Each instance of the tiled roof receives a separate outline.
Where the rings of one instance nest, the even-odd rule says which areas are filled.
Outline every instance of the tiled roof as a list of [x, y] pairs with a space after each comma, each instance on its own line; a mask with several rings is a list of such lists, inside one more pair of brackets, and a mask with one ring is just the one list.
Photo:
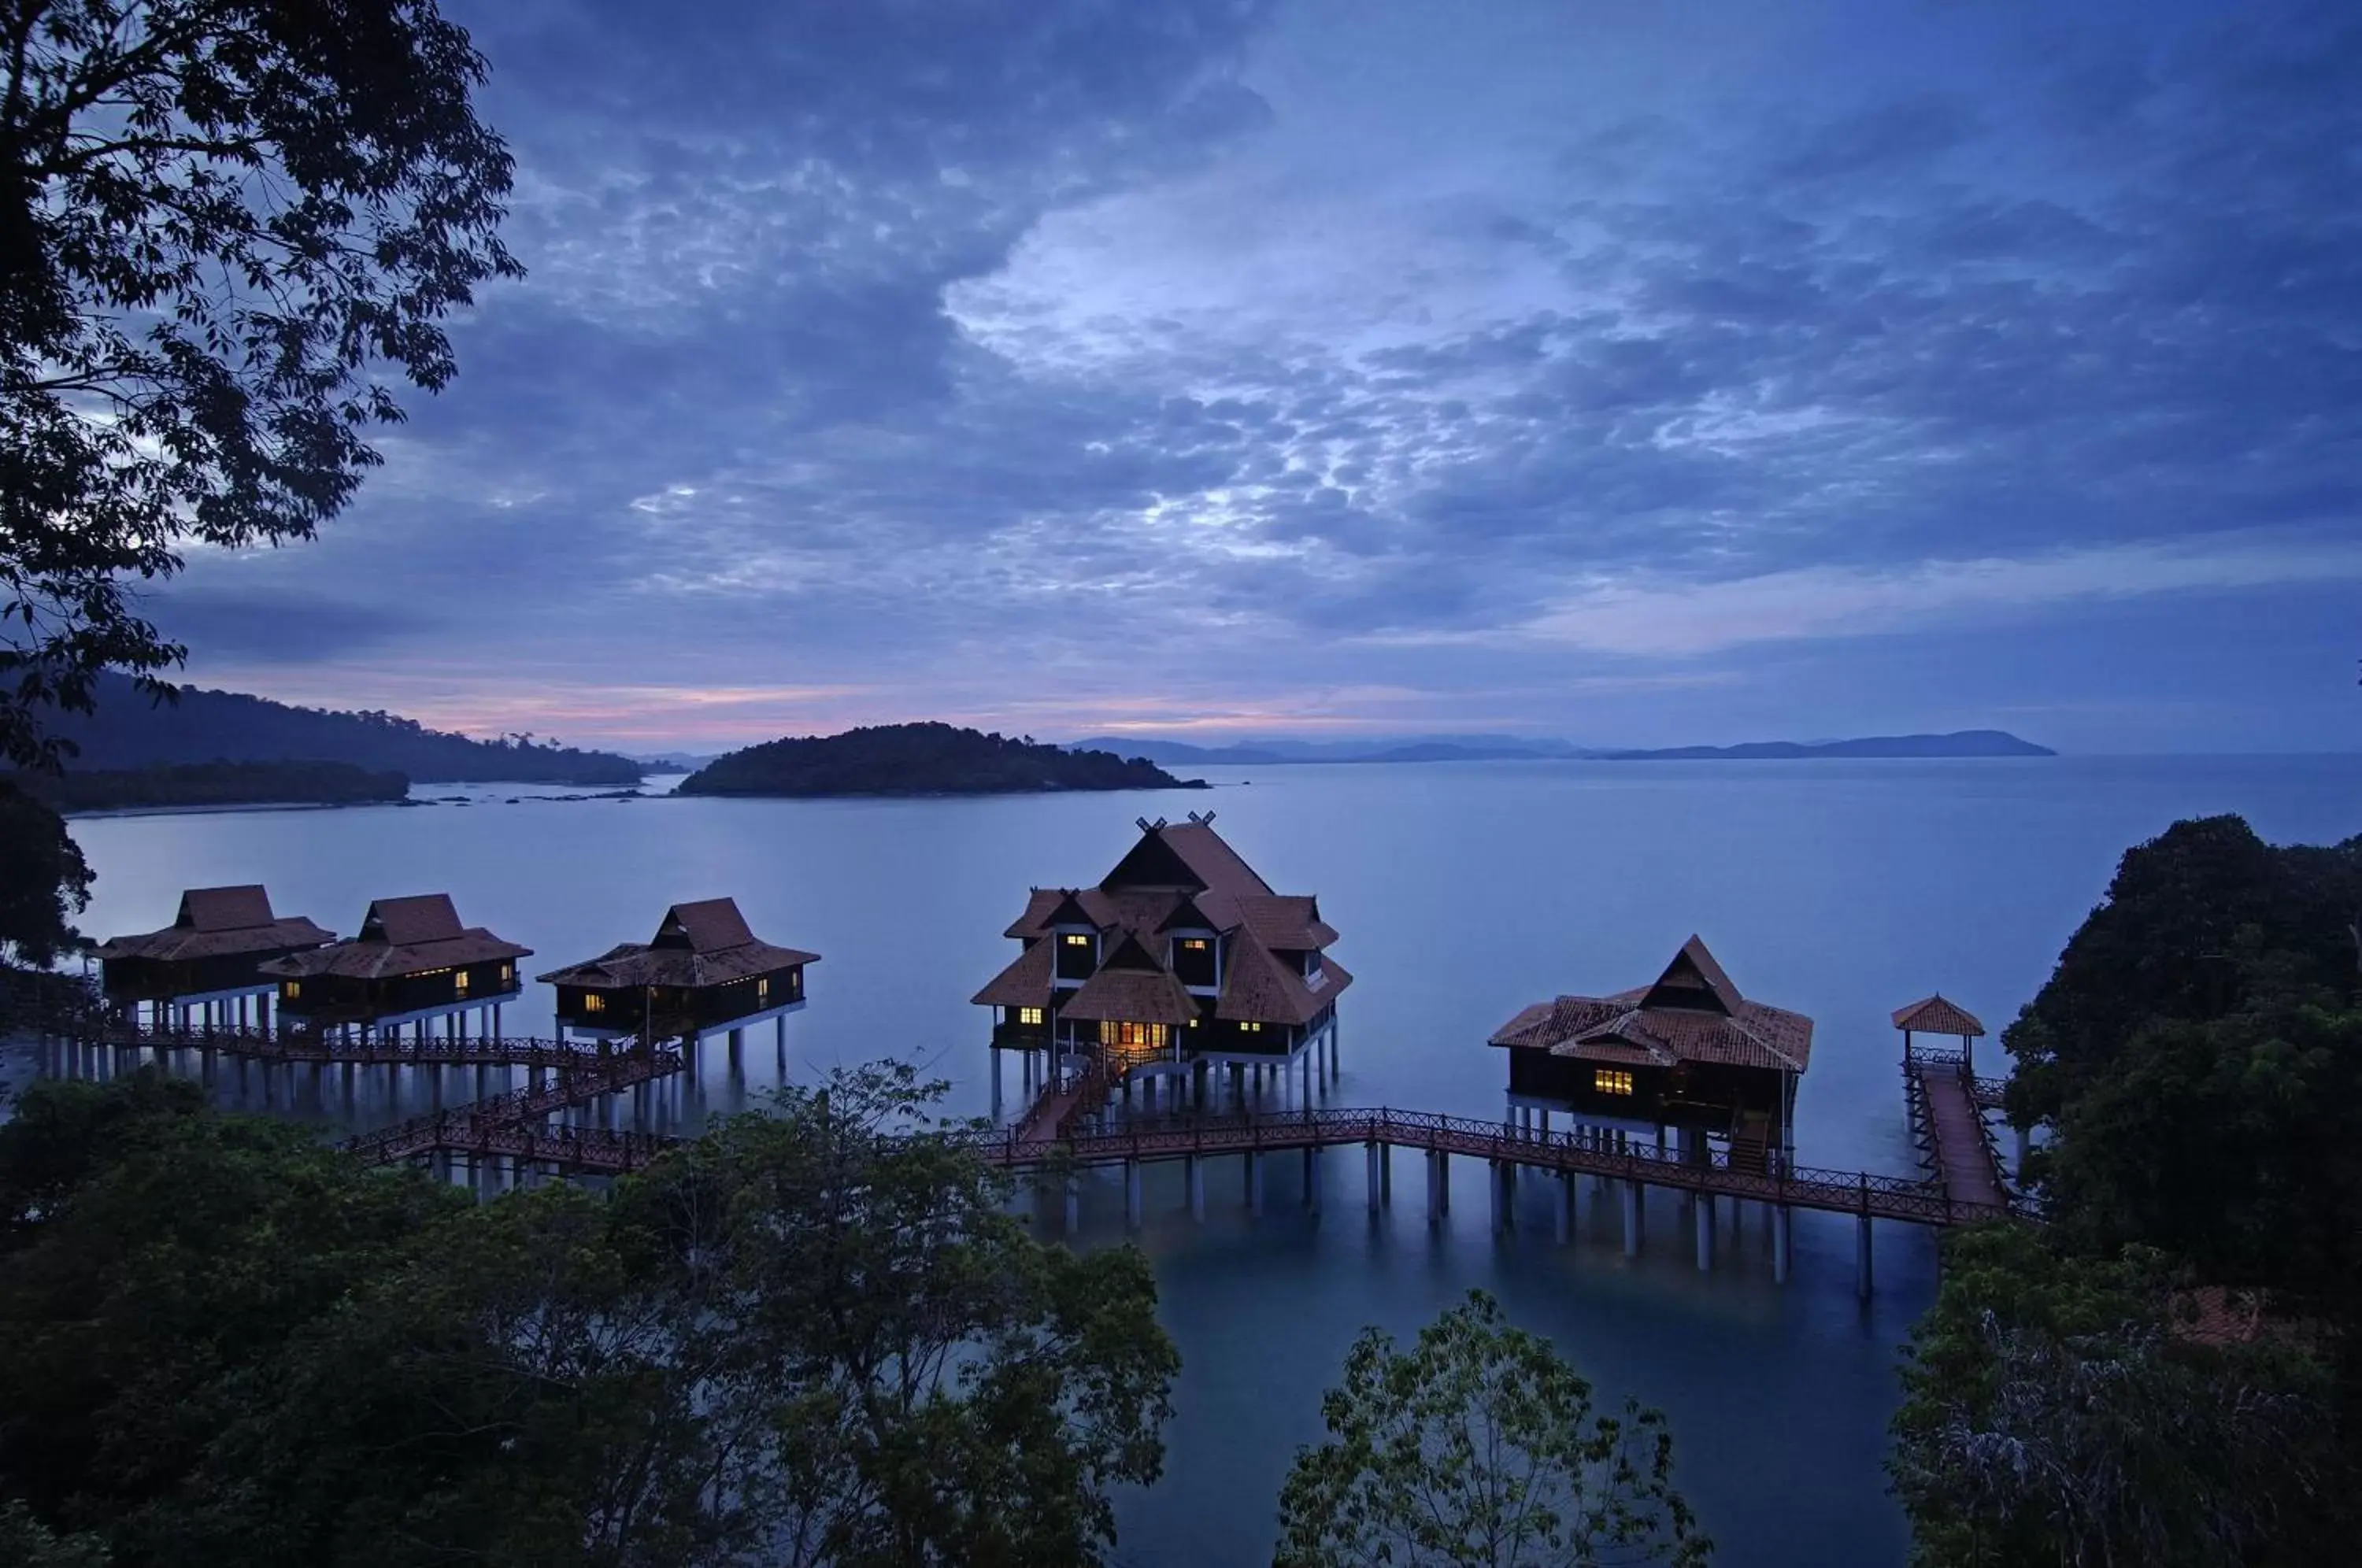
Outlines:
[[539, 982], [596, 989], [628, 989], [649, 986], [692, 988], [716, 987], [819, 961], [816, 954], [768, 944], [755, 938], [733, 900], [724, 898], [671, 906], [650, 944], [622, 944], [597, 959], [537, 976]]
[[1002, 1007], [1047, 1007], [1051, 999], [1054, 947], [1051, 941], [1037, 939], [1029, 943], [1022, 953], [971, 999], [972, 1004]]
[[[1319, 950], [1338, 939], [1310, 897], [1276, 895], [1213, 830], [1210, 813], [1181, 824], [1142, 823], [1142, 837], [1096, 889], [1036, 889], [1006, 934], [1027, 941], [1027, 949], [972, 999], [981, 1006], [1048, 1006], [1053, 997], [1051, 944], [1040, 940], [1062, 911], [1083, 913], [1102, 934], [1100, 972], [1152, 973], [1186, 1001], [1189, 993], [1167, 972], [1170, 931], [1191, 927], [1221, 933], [1224, 984], [1216, 1015], [1228, 1021], [1307, 1023], [1352, 981], [1348, 970], [1328, 959], [1316, 983], [1308, 983], [1294, 963], [1275, 956], [1275, 951]], [[1102, 1007], [1096, 977], [1065, 1002], [1063, 1013], [1079, 1018], [1124, 1018], [1137, 1021], [1182, 1021], [1164, 1015], [1076, 1012], [1076, 1004]], [[1166, 1007], [1163, 994], [1139, 989], [1121, 992], [1142, 1006]]]
[[1181, 1025], [1193, 1021], [1198, 1014], [1195, 1000], [1175, 978], [1161, 968], [1102, 967], [1068, 999], [1061, 1010], [1061, 1016], [1087, 1021], [1120, 1021]]
[[1605, 997], [1563, 996], [1523, 1010], [1492, 1036], [1489, 1043], [1584, 1059], [1671, 1066], [1683, 1061], [1802, 1073], [1809, 1064], [1814, 1022], [1804, 1015], [1745, 999], [1694, 936], [1655, 984]]
[[270, 955], [333, 943], [335, 935], [304, 917], [275, 917], [262, 886], [231, 888], [190, 889], [183, 893], [174, 924], [155, 932], [118, 936], [97, 946], [96, 954], [102, 960], [143, 959], [170, 962], [251, 955]]
[[531, 955], [532, 950], [500, 938], [483, 928], [462, 927], [448, 895], [436, 894], [377, 900], [370, 905], [359, 936], [310, 951], [295, 954], [259, 966], [260, 974], [300, 979], [326, 976], [374, 979]]
[[1980, 1037], [1986, 1033], [1984, 1027], [1973, 1015], [1937, 994], [1893, 1012], [1893, 1021], [1895, 1029], [1945, 1035]]

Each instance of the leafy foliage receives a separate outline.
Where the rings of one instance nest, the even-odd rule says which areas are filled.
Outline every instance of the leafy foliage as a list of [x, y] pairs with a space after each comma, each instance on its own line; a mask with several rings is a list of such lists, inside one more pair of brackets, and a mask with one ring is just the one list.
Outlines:
[[1078, 751], [934, 723], [861, 727], [830, 737], [783, 738], [721, 756], [682, 782], [679, 792], [689, 794], [793, 796], [960, 794], [1189, 787], [1143, 758], [1123, 759], [1109, 752]]
[[2209, 1347], [2175, 1335], [2169, 1275], [2154, 1253], [2102, 1261], [2056, 1254], [2040, 1237], [2011, 1226], [1950, 1238], [1937, 1304], [1915, 1329], [1889, 1471], [1915, 1526], [1915, 1562], [1934, 1568], [2009, 1564], [2153, 1564], [2162, 1568], [2220, 1568], [2325, 1561], [2342, 1535], [2338, 1493], [2348, 1473], [2337, 1442], [2326, 1377], [2307, 1357], [2270, 1343]]
[[1297, 1568], [1385, 1563], [1508, 1568], [1512, 1564], [1705, 1563], [1712, 1548], [1672, 1484], [1672, 1439], [1661, 1415], [1628, 1401], [1621, 1416], [1594, 1416], [1591, 1386], [1542, 1339], [1509, 1325], [1490, 1296], [1473, 1290], [1468, 1300], [1423, 1330], [1407, 1353], [1376, 1329], [1365, 1331], [1348, 1354], [1343, 1383], [1323, 1397], [1329, 1441], [1300, 1452], [1283, 1488], [1277, 1562]]
[[429, 392], [447, 384], [456, 364], [439, 322], [487, 279], [521, 272], [497, 238], [512, 160], [469, 104], [487, 67], [464, 33], [426, 0], [15, 0], [0, 11], [7, 83], [0, 109], [0, 607], [12, 634], [0, 647], [0, 750], [22, 766], [53, 758], [44, 708], [88, 709], [95, 674], [110, 666], [152, 676], [181, 655], [127, 601], [124, 580], [172, 575], [184, 540], [232, 547], [305, 538], [346, 504], [375, 455], [362, 432], [402, 416], [388, 370]]
[[737, 1118], [602, 1200], [568, 1186], [514, 1194], [479, 1209], [408, 1173], [366, 1172], [282, 1126], [202, 1113], [187, 1088], [145, 1076], [105, 1086], [38, 1085], [0, 1143], [0, 1490], [23, 1495], [43, 1529], [90, 1531], [123, 1563], [366, 1568], [444, 1560], [602, 1565], [1091, 1563], [1114, 1540], [1109, 1489], [1155, 1479], [1175, 1352], [1154, 1320], [1154, 1284], [1131, 1248], [1081, 1258], [1036, 1243], [1005, 1210], [1003, 1180], [931, 1116], [935, 1093], [903, 1066], [877, 1066], [784, 1096], [773, 1115]]
[[87, 906], [94, 875], [55, 809], [0, 778], [0, 944], [23, 964], [44, 967], [80, 940], [71, 919]]

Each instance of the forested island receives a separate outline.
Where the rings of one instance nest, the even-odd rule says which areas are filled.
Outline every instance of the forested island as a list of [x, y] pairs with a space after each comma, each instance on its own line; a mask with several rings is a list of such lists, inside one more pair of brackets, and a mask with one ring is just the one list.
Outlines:
[[1605, 754], [1606, 760], [1785, 760], [1827, 758], [1944, 758], [2046, 757], [2057, 756], [2056, 751], [1998, 730], [1972, 730], [1954, 733], [1863, 737], [1852, 739], [1804, 743], [1784, 741], [1748, 743], [1724, 746], [1700, 745], [1620, 751]]
[[61, 775], [25, 772], [8, 776], [25, 792], [64, 812], [165, 808], [282, 804], [341, 805], [400, 801], [407, 797], [410, 779], [398, 770], [371, 771], [348, 763], [316, 761], [226, 762], [215, 761], [121, 769], [69, 769]]
[[414, 720], [381, 711], [340, 712], [297, 707], [247, 694], [181, 686], [174, 700], [155, 702], [125, 677], [110, 674], [98, 680], [96, 713], [58, 712], [52, 720], [57, 734], [74, 748], [67, 766], [81, 771], [140, 769], [194, 763], [339, 763], [372, 772], [400, 772], [411, 779], [430, 782], [506, 782], [608, 786], [638, 784], [645, 774], [640, 765], [623, 756], [561, 746], [521, 734], [487, 741], [427, 728]]
[[683, 781], [676, 791], [684, 795], [820, 797], [826, 796], [903, 796], [1207, 788], [1203, 780], [1181, 780], [1143, 758], [1125, 758], [1106, 751], [1079, 751], [932, 722], [856, 728], [833, 736], [784, 738], [721, 756]]

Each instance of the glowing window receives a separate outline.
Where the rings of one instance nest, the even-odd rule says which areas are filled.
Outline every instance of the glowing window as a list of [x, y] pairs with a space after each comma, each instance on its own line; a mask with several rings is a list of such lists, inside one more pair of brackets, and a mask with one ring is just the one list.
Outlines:
[[1169, 1026], [1164, 1024], [1111, 1021], [1101, 1021], [1098, 1026], [1100, 1044], [1128, 1050], [1163, 1050], [1169, 1043]]
[[1628, 1096], [1634, 1093], [1633, 1077], [1628, 1070], [1601, 1067], [1595, 1070], [1595, 1089], [1599, 1092], [1613, 1095]]
[[1080, 933], [1065, 933], [1063, 939], [1065, 945], [1072, 947], [1088, 947], [1091, 940], [1088, 935]]
[[301, 983], [292, 979], [284, 983], [282, 989], [283, 998], [291, 1000], [299, 999], [301, 995]]
[[470, 975], [467, 969], [458, 969], [455, 976], [455, 994], [463, 998], [469, 994]]
[[603, 996], [594, 992], [586, 992], [582, 999], [582, 1010], [587, 1013], [597, 1013], [604, 1010], [606, 1007], [606, 999]]
[[513, 981], [513, 966], [504, 962], [500, 968], [500, 979], [504, 986]]
[[1186, 938], [1181, 940], [1180, 946], [1184, 951], [1201, 952], [1209, 948], [1209, 940], [1201, 938]]
[[1261, 1032], [1264, 1025], [1260, 1021], [1250, 1021], [1240, 1022], [1237, 1027], [1242, 1032]]
[[757, 996], [758, 1001], [767, 1001], [770, 992], [770, 981], [768, 977], [758, 978], [757, 985]]
[[1016, 1010], [1017, 1017], [1016, 1021], [1021, 1025], [1041, 1025], [1044, 1020], [1044, 1010], [1038, 1007], [1023, 1007]]

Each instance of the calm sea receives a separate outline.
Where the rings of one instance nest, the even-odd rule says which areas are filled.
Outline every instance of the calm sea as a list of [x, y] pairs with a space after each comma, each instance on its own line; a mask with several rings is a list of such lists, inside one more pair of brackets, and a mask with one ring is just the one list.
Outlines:
[[[1278, 889], [1316, 893], [1358, 983], [1341, 1006], [1343, 1072], [1330, 1102], [1498, 1114], [1507, 1069], [1485, 1037], [1529, 1000], [1644, 983], [1695, 931], [1746, 993], [1816, 1018], [1815, 1060], [1799, 1096], [1799, 1158], [1809, 1165], [1907, 1169], [1893, 1008], [1939, 988], [2000, 1029], [2039, 985], [2125, 848], [2187, 815], [2236, 811], [2271, 840], [2328, 842], [2362, 830], [2362, 756], [1915, 762], [1330, 766], [1219, 770], [1212, 792], [894, 801], [553, 801], [493, 788], [420, 790], [431, 807], [83, 819], [73, 828], [100, 877], [84, 928], [100, 935], [167, 923], [182, 887], [265, 881], [276, 906], [349, 933], [370, 897], [448, 890], [465, 918], [535, 948], [528, 974], [648, 936], [668, 901], [731, 894], [760, 934], [824, 955], [788, 1036], [791, 1076], [892, 1054], [929, 1063], [962, 1111], [986, 1109], [986, 1015], [966, 999], [1015, 950], [1000, 933], [1032, 886], [1094, 882], [1134, 838], [1133, 817], [1204, 811]], [[1250, 1220], [1235, 1169], [1210, 1173], [1206, 1222], [1189, 1220], [1176, 1169], [1151, 1171], [1143, 1244], [1158, 1265], [1164, 1319], [1184, 1353], [1164, 1483], [1123, 1503], [1121, 1559], [1144, 1565], [1267, 1562], [1275, 1493], [1295, 1448], [1319, 1436], [1318, 1398], [1364, 1324], [1406, 1335], [1473, 1286], [1496, 1293], [1518, 1321], [1549, 1334], [1613, 1402], [1631, 1395], [1668, 1411], [1678, 1439], [1678, 1476], [1733, 1568], [1899, 1562], [1906, 1535], [1881, 1471], [1898, 1343], [1933, 1290], [1932, 1242], [1905, 1226], [1880, 1230], [1874, 1300], [1856, 1302], [1850, 1220], [1799, 1215], [1792, 1281], [1774, 1286], [1759, 1216], [1749, 1212], [1703, 1275], [1665, 1195], [1637, 1264], [1620, 1257], [1612, 1202], [1586, 1203], [1576, 1244], [1553, 1243], [1546, 1187], [1524, 1194], [1517, 1234], [1491, 1235], [1480, 1173], [1462, 1170], [1448, 1229], [1429, 1230], [1416, 1159], [1396, 1159], [1395, 1209], [1372, 1223], [1357, 1151], [1325, 1166], [1325, 1212], [1307, 1214], [1294, 1161], [1273, 1161], [1264, 1217]], [[748, 1049], [742, 1085], [714, 1051], [699, 1088], [673, 1095], [665, 1113], [685, 1124], [760, 1091], [778, 1071], [767, 1030]], [[1122, 1235], [1121, 1191], [1111, 1176], [1086, 1188], [1085, 1240]], [[532, 988], [506, 1027], [547, 1032], [546, 988]]]

